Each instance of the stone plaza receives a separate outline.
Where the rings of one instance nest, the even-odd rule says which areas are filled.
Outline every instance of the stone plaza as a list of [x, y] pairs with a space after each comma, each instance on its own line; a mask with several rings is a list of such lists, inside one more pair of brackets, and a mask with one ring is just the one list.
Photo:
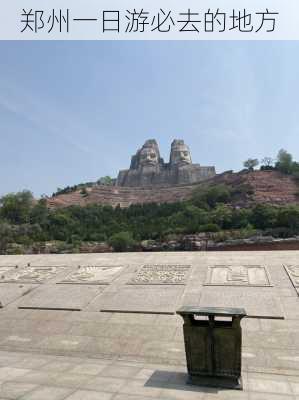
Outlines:
[[[0, 399], [47, 400], [85, 400], [102, 399], [125, 400], [158, 399], [166, 400], [185, 399], [225, 399], [272, 400], [299, 399], [299, 251], [270, 252], [192, 252], [81, 254], [0, 256]], [[243, 307], [249, 317], [242, 320], [242, 365], [243, 391], [237, 391], [186, 384], [187, 376], [185, 350], [181, 317], [175, 313], [181, 306], [222, 307]]]

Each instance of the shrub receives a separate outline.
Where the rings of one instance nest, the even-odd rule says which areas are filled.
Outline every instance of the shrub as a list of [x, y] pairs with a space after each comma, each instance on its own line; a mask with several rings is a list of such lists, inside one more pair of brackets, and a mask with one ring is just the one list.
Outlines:
[[216, 224], [211, 223], [207, 224], [206, 224], [199, 227], [199, 232], [218, 232], [220, 231], [220, 227]]
[[253, 171], [254, 169], [254, 167], [258, 166], [259, 162], [258, 159], [252, 159], [250, 158], [243, 162], [244, 167], [250, 171]]
[[129, 232], [120, 232], [113, 235], [109, 238], [109, 243], [113, 248], [115, 251], [119, 252], [123, 252], [128, 250], [132, 250], [135, 247], [136, 243], [132, 236], [133, 235]]

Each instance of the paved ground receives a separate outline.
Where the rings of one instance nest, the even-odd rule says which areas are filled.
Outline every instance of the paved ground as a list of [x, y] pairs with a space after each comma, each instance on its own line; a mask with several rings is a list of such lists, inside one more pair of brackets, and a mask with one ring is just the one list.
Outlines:
[[186, 377], [185, 368], [160, 364], [154, 364], [111, 359], [93, 359], [63, 356], [39, 355], [30, 353], [10, 352], [1, 351], [0, 356], [0, 399], [43, 400], [107, 400], [112, 399], [117, 400], [166, 399], [170, 400], [181, 399], [187, 400], [216, 399], [286, 400], [299, 399], [299, 378], [289, 375], [262, 374], [243, 372], [244, 391], [221, 390], [209, 388], [189, 386], [185, 384]]
[[[101, 399], [134, 400], [151, 398], [176, 399], [299, 399], [299, 299], [296, 289], [296, 267], [299, 263], [299, 251], [284, 252], [150, 253], [34, 256], [0, 256], [1, 283], [0, 288], [0, 300], [3, 307], [0, 312], [0, 399]], [[99, 312], [111, 302], [118, 307], [123, 306], [113, 299], [121, 291], [135, 296], [139, 289], [143, 294], [153, 290], [154, 295], [137, 298], [136, 308], [144, 307], [144, 302], [157, 310], [175, 309], [183, 304], [200, 305], [202, 298], [214, 299], [210, 294], [215, 294], [215, 301], [238, 298], [241, 306], [247, 306], [255, 312], [276, 311], [284, 316], [284, 320], [247, 319], [242, 321], [243, 335], [243, 376], [245, 388], [243, 392], [196, 388], [184, 385], [186, 377], [185, 356], [182, 332], [182, 321], [177, 315], [142, 313]], [[127, 285], [144, 264], [189, 265], [193, 268], [184, 285], [170, 285], [169, 281], [161, 285], [143, 285], [135, 286]], [[269, 281], [262, 275], [261, 286], [255, 286], [255, 276], [247, 286], [243, 270], [232, 274], [233, 286], [206, 286], [210, 266], [265, 266]], [[103, 275], [107, 281], [105, 285], [80, 284], [62, 285], [58, 283], [77, 270], [77, 265], [125, 266], [121, 273], [110, 279], [109, 273]], [[20, 277], [27, 263], [37, 266], [65, 266], [43, 281], [35, 273], [11, 283], [7, 283], [15, 273], [10, 266], [19, 264]], [[47, 304], [54, 303], [62, 308], [54, 310], [18, 308], [27, 304]], [[81, 311], [63, 310], [64, 304], [75, 304]], [[293, 268], [293, 283], [284, 267]], [[60, 296], [65, 287], [72, 287], [65, 296]], [[124, 307], [133, 305], [123, 297]]]

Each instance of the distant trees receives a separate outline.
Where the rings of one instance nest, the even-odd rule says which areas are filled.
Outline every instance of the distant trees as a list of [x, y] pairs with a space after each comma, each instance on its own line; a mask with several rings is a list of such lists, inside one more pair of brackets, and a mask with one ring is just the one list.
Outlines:
[[77, 249], [80, 243], [92, 241], [107, 241], [115, 251], [130, 251], [136, 247], [140, 241], [153, 239], [163, 241], [172, 235], [183, 234], [193, 234], [201, 232], [209, 232], [222, 233], [240, 230], [245, 234], [252, 233], [257, 229], [272, 234], [285, 237], [299, 233], [299, 206], [276, 207], [265, 204], [260, 204], [250, 208], [236, 208], [232, 205], [235, 191], [239, 194], [240, 190], [222, 185], [215, 185], [200, 190], [196, 189], [193, 197], [188, 201], [169, 204], [155, 204], [133, 205], [125, 209], [99, 205], [89, 205], [85, 207], [73, 206], [61, 209], [48, 210], [45, 198], [34, 202], [30, 192], [22, 192], [5, 196], [0, 199], [0, 251], [4, 252], [9, 245], [26, 246], [49, 241], [58, 241], [62, 245], [58, 248], [68, 250]]
[[231, 198], [231, 189], [226, 185], [219, 184], [221, 185], [216, 185], [206, 188], [201, 188], [197, 189], [193, 192], [193, 196], [192, 200], [194, 204], [200, 207], [215, 207], [219, 203], [228, 203]]
[[[259, 231], [278, 237], [289, 237], [293, 235], [299, 235], [299, 206], [274, 206], [266, 204], [258, 204], [249, 208], [241, 208], [233, 206], [253, 194], [253, 189], [249, 184], [241, 183], [230, 186], [223, 184], [202, 184], [195, 189], [190, 200], [168, 204], [160, 204], [154, 203], [134, 205], [125, 208], [94, 204], [85, 207], [75, 206], [59, 209], [49, 209], [47, 205], [47, 199], [34, 200], [32, 193], [26, 190], [18, 193], [12, 193], [0, 198], [0, 252], [20, 251], [27, 246], [33, 246], [50, 241], [55, 243], [59, 242], [59, 248], [68, 251], [77, 250], [82, 243], [95, 241], [100, 242], [104, 241], [110, 244], [115, 251], [130, 251], [136, 248], [142, 240], [157, 240], [162, 241], [174, 236], [204, 232], [213, 232], [221, 237], [229, 237], [234, 232], [241, 232], [245, 236]], [[274, 169], [283, 173], [299, 178], [299, 165], [286, 150], [280, 149], [276, 161], [269, 157], [265, 157], [261, 161], [261, 169]], [[83, 197], [89, 194], [88, 187], [94, 183], [87, 183], [61, 189], [59, 193], [67, 193], [78, 189]], [[253, 170], [258, 164], [258, 159], [248, 159], [244, 164], [249, 170]], [[114, 180], [108, 176], [98, 180], [103, 184], [114, 184]]]
[[12, 224], [20, 224], [29, 223], [30, 211], [34, 201], [32, 193], [29, 191], [25, 190], [18, 193], [11, 193], [4, 196], [0, 199], [0, 218]]
[[293, 163], [293, 159], [292, 155], [285, 150], [283, 149], [281, 149], [278, 154], [277, 159], [277, 161], [275, 165], [276, 169], [287, 174], [293, 173], [292, 172]]
[[84, 183], [81, 183], [76, 185], [70, 186], [66, 186], [64, 189], [58, 188], [56, 192], [51, 195], [54, 197], [59, 195], [71, 193], [76, 191], [81, 190], [81, 191], [87, 188], [93, 187], [96, 184], [93, 182], [88, 182]]
[[272, 157], [264, 157], [261, 161], [261, 170], [273, 170], [273, 169], [281, 172], [285, 174], [288, 174], [293, 176], [299, 180], [299, 163], [293, 160], [293, 155], [284, 149], [280, 149], [277, 156], [276, 160], [271, 158]]
[[269, 157], [265, 157], [261, 160], [260, 164], [261, 162], [261, 168], [259, 169], [264, 170], [272, 170], [276, 167], [274, 167], [275, 160], [273, 158]]
[[112, 186], [114, 183], [114, 179], [109, 176], [105, 176], [103, 177], [102, 177], [97, 180], [97, 184], [99, 185]]
[[259, 165], [259, 163], [258, 159], [252, 159], [250, 158], [245, 161], [244, 162], [243, 164], [245, 168], [251, 171], [253, 171], [255, 167]]

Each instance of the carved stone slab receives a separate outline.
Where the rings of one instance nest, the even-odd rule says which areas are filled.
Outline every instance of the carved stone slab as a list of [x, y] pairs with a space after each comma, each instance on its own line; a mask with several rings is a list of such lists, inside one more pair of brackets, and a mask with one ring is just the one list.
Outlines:
[[219, 286], [271, 286], [269, 275], [267, 271], [266, 267], [258, 265], [242, 265], [238, 266], [226, 265], [217, 265], [212, 267], [209, 267], [207, 277], [206, 285]]
[[72, 272], [63, 279], [59, 284], [63, 283], [70, 284], [93, 284], [98, 285], [111, 283], [122, 271], [124, 267], [122, 266], [80, 266], [76, 271]]
[[[271, 317], [276, 318], [283, 317], [284, 314], [281, 303], [272, 290], [268, 293], [257, 291], [252, 291], [252, 289], [240, 288], [224, 288], [220, 291], [219, 289], [213, 290], [207, 288], [203, 290], [200, 298], [199, 305], [202, 307], [219, 307], [240, 308], [244, 308], [246, 311], [248, 316], [253, 317]], [[228, 289], [230, 290], [223, 290]]]
[[297, 293], [299, 297], [299, 266], [295, 265], [297, 266], [285, 266], [285, 269], [293, 285], [297, 292]]
[[27, 267], [20, 269], [15, 269], [13, 272], [2, 275], [0, 282], [3, 283], [42, 283], [46, 281], [55, 277], [59, 273], [64, 270], [64, 267]]
[[82, 309], [98, 295], [104, 290], [104, 287], [97, 286], [93, 286], [63, 285], [43, 285], [45, 286], [40, 286], [33, 292], [23, 298], [18, 307], [26, 309], [37, 309], [60, 310], [68, 310], [79, 311]]
[[127, 284], [136, 285], [185, 285], [189, 276], [191, 269], [191, 265], [165, 265], [160, 264], [156, 265], [143, 265], [137, 273]]
[[8, 272], [13, 271], [18, 268], [16, 267], [18, 266], [0, 266], [0, 278], [2, 277], [4, 273]]
[[2, 308], [14, 301], [22, 296], [26, 295], [26, 293], [28, 293], [36, 287], [38, 286], [34, 285], [19, 285], [11, 284], [7, 283], [3, 284], [0, 283], [0, 308]]
[[154, 313], [163, 314], [174, 314], [179, 304], [184, 291], [184, 286], [165, 286], [162, 291], [161, 288], [146, 286], [124, 286], [119, 292], [109, 293], [104, 293], [99, 300], [99, 310], [103, 311], [118, 312]]

